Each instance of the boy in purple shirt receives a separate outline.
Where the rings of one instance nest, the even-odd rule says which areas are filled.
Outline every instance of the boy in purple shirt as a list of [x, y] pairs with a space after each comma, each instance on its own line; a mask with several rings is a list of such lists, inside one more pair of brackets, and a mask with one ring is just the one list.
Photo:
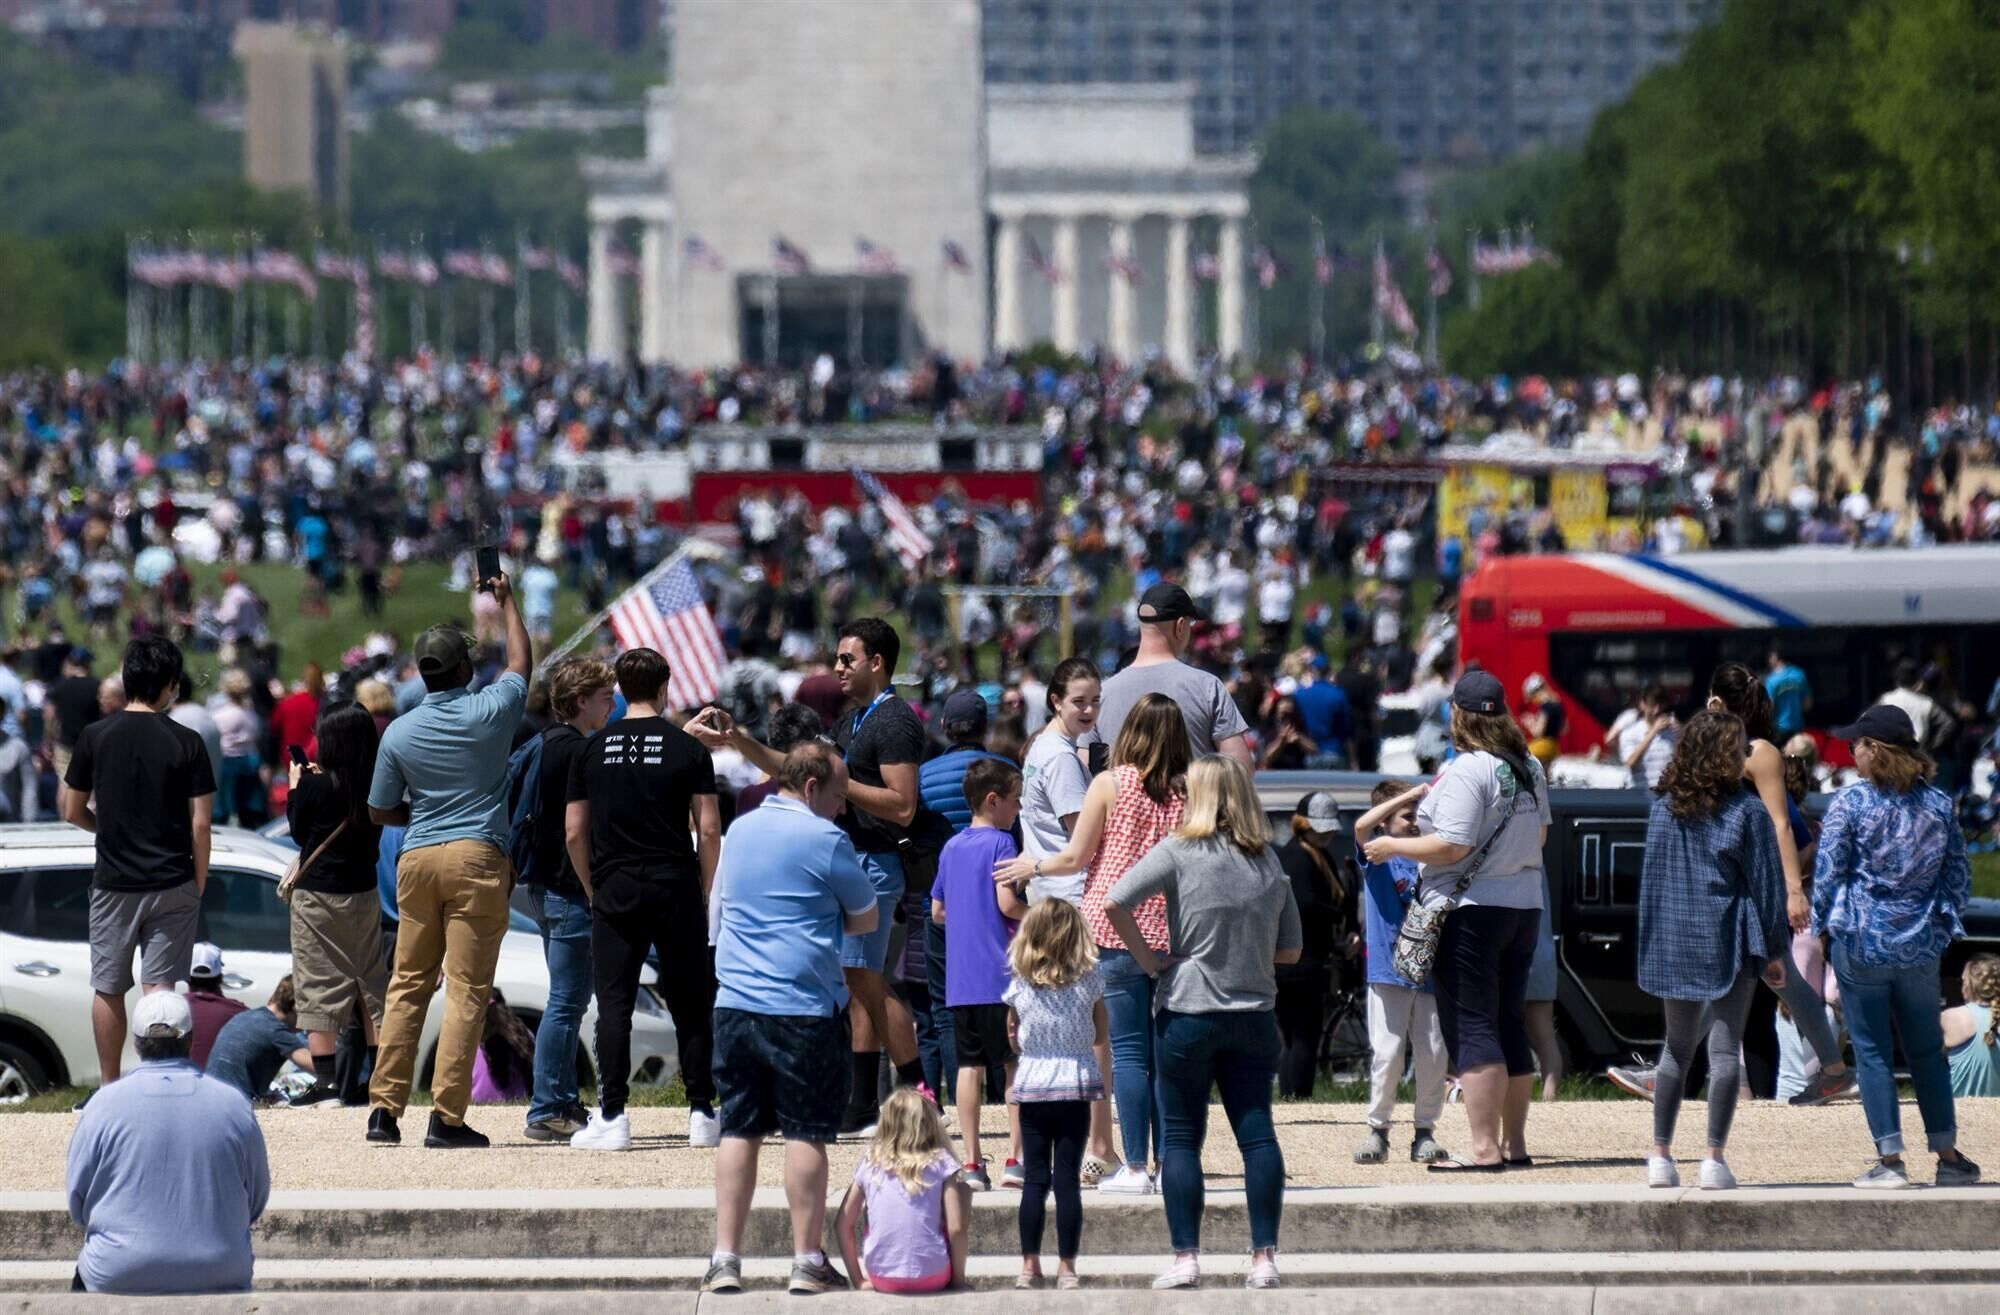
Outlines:
[[[962, 1179], [973, 1190], [989, 1190], [992, 1184], [980, 1152], [979, 1111], [988, 1065], [1003, 1064], [1011, 1088], [1015, 1069], [1004, 994], [1011, 978], [1007, 950], [1017, 924], [1028, 908], [1013, 888], [994, 884], [995, 867], [1018, 854], [1010, 831], [1020, 812], [1022, 775], [1012, 763], [999, 759], [980, 759], [968, 767], [963, 791], [974, 816], [968, 828], [952, 838], [940, 853], [932, 897], [932, 922], [945, 928], [946, 1004], [952, 1011], [958, 1054], [957, 1113], [965, 1152]], [[1021, 1186], [1019, 1124], [1010, 1105], [1011, 1152], [1003, 1172], [1002, 1186]]]

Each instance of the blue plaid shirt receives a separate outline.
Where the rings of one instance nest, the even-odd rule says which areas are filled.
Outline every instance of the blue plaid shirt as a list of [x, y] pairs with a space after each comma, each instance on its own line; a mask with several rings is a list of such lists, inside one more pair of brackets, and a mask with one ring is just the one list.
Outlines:
[[1891, 794], [1864, 780], [1839, 790], [1824, 816], [1813, 879], [1812, 932], [1834, 935], [1853, 962], [1876, 967], [1911, 967], [1939, 958], [1952, 941], [1965, 935], [1960, 917], [1970, 898], [1970, 872], [1964, 841], [1950, 797], [1926, 783], [1901, 794]]
[[1714, 815], [1690, 819], [1674, 817], [1664, 796], [1655, 799], [1650, 813], [1639, 891], [1638, 982], [1642, 989], [1661, 999], [1704, 1002], [1722, 998], [1741, 974], [1760, 971], [1765, 963], [1786, 953], [1789, 943], [1783, 871], [1774, 827], [1759, 798], [1747, 790], [1731, 795]]

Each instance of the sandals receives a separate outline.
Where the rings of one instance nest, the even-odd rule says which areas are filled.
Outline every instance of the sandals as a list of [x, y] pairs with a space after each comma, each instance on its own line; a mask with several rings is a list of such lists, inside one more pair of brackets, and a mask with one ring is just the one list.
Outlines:
[[1505, 1161], [1488, 1164], [1482, 1164], [1453, 1156], [1433, 1161], [1426, 1166], [1429, 1173], [1494, 1174], [1504, 1172], [1508, 1166]]

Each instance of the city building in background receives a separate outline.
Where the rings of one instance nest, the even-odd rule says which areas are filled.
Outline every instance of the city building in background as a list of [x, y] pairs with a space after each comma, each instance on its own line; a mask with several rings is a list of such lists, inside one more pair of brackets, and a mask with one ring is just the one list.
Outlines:
[[984, 74], [992, 86], [1184, 82], [1194, 85], [1195, 143], [1206, 152], [1242, 150], [1285, 110], [1305, 107], [1354, 113], [1409, 164], [1492, 160], [1582, 135], [1596, 111], [1620, 99], [1645, 71], [1672, 58], [1686, 34], [1715, 15], [1720, 0], [984, 0]]
[[322, 28], [246, 21], [236, 28], [234, 48], [243, 68], [245, 91], [245, 179], [259, 189], [301, 191], [326, 212], [345, 216], [348, 204], [349, 151], [346, 118], [348, 51], [343, 38]]

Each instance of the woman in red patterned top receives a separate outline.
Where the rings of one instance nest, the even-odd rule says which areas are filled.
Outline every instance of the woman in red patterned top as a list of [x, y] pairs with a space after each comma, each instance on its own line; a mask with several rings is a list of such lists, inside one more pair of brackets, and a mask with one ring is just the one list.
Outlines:
[[[1186, 725], [1176, 702], [1156, 693], [1142, 698], [1122, 726], [1111, 755], [1112, 769], [1093, 780], [1067, 847], [1044, 860], [1022, 856], [996, 868], [996, 881], [1024, 883], [1034, 878], [1088, 870], [1081, 908], [1097, 946], [1109, 1024], [1112, 1085], [1126, 1164], [1097, 1184], [1100, 1191], [1125, 1194], [1156, 1192], [1156, 1178], [1146, 1167], [1157, 1160], [1159, 1129], [1152, 1033], [1153, 980], [1138, 965], [1105, 915], [1106, 895], [1114, 883], [1154, 845], [1180, 825], [1186, 801], [1185, 783], [1190, 761]], [[1169, 952], [1164, 897], [1154, 896], [1131, 910], [1149, 947], [1163, 956]]]

